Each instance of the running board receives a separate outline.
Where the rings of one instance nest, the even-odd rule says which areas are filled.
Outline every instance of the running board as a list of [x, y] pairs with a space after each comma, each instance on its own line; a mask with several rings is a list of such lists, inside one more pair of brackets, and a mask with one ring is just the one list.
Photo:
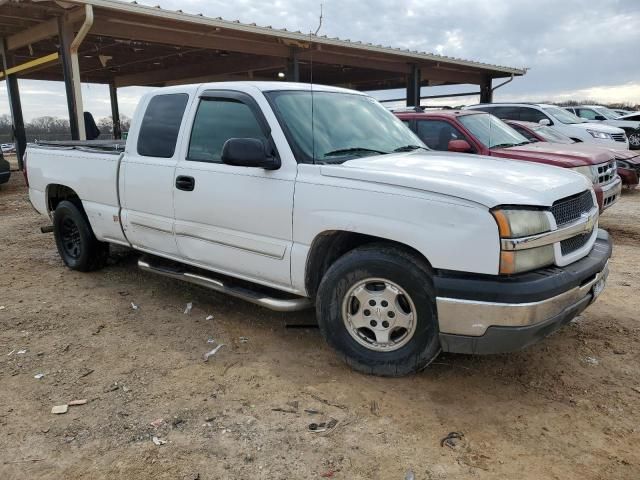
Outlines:
[[205, 287], [218, 292], [226, 294], [275, 311], [284, 312], [300, 311], [312, 307], [313, 303], [309, 298], [303, 297], [299, 297], [288, 299], [282, 299], [268, 296], [264, 293], [237, 286], [226, 284], [221, 280], [186, 271], [175, 270], [168, 267], [151, 264], [147, 258], [138, 260], [138, 266], [141, 270], [153, 273]]

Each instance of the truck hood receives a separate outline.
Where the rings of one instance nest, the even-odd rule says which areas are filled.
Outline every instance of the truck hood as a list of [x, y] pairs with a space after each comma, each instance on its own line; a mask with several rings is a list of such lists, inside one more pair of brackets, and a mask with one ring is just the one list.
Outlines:
[[603, 148], [592, 150], [580, 148], [578, 144], [560, 144], [541, 142], [537, 142], [523, 145], [505, 148], [495, 149], [491, 150], [491, 156], [531, 161], [567, 168], [586, 166], [608, 162], [614, 159], [614, 154], [607, 149]]
[[576, 123], [568, 125], [571, 126], [585, 129], [586, 130], [592, 130], [611, 134], [618, 133], [624, 133], [624, 131], [620, 128], [608, 125], [601, 123], [595, 123], [588, 122], [584, 123]]
[[323, 165], [320, 170], [322, 175], [401, 187], [455, 197], [478, 203], [490, 208], [500, 205], [517, 205], [550, 206], [557, 200], [583, 191], [592, 187], [585, 176], [571, 171], [550, 166], [475, 155], [441, 152], [416, 152], [383, 155], [351, 160], [339, 165]]

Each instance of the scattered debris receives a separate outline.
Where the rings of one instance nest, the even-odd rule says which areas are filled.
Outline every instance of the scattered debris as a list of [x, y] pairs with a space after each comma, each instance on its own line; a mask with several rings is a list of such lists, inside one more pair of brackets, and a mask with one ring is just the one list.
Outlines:
[[215, 342], [216, 341], [212, 338], [209, 338], [207, 341], [208, 344], [214, 344]]
[[587, 364], [594, 365], [599, 365], [599, 361], [597, 358], [588, 356], [584, 359]]
[[406, 472], [405, 476], [405, 480], [415, 480], [415, 473], [410, 469]]
[[12, 461], [5, 461], [2, 463], [6, 465], [9, 464], [17, 464], [22, 463], [37, 462], [44, 461], [44, 458], [36, 458], [32, 459], [27, 459]]
[[153, 436], [152, 439], [153, 443], [157, 446], [160, 446], [165, 444], [168, 442], [165, 440], [163, 440], [157, 437], [158, 436]]
[[335, 428], [338, 423], [336, 419], [331, 418], [328, 422], [314, 423], [310, 423], [308, 427], [309, 431], [313, 433], [318, 433], [327, 431]]
[[127, 291], [119, 291], [118, 294], [122, 296], [128, 296], [129, 294], [129, 292]]
[[335, 472], [333, 470], [329, 470], [329, 471], [322, 473], [321, 476], [323, 478], [333, 478]]
[[64, 405], [60, 405], [54, 406], [52, 407], [51, 412], [53, 414], [63, 414], [67, 413], [68, 409], [68, 405], [66, 404], [62, 404]]
[[177, 417], [174, 417], [173, 421], [172, 419], [172, 427], [175, 428], [179, 427], [180, 425], [185, 423], [185, 420], [181, 418]]
[[248, 337], [241, 336], [240, 338], [239, 336], [239, 342], [242, 343], [247, 343], [248, 341]]
[[321, 412], [315, 409], [305, 409], [304, 412], [305, 412], [312, 415], [318, 414], [322, 413]]
[[209, 358], [210, 357], [216, 354], [220, 348], [221, 348], [226, 345], [224, 344], [220, 344], [213, 349], [208, 352], [206, 352], [203, 356], [204, 361], [207, 362]]
[[20, 354], [24, 354], [28, 351], [26, 349], [22, 349], [20, 350], [19, 350], [15, 353]]
[[376, 400], [372, 400], [370, 403], [370, 410], [373, 415], [378, 416], [379, 412], [379, 406]]
[[3, 304], [1, 307], [0, 305], [0, 310], [4, 310], [6, 308]]
[[97, 326], [95, 331], [91, 333], [93, 334], [91, 335], [98, 335], [105, 327], [105, 325], [103, 324], [101, 324]]
[[150, 425], [157, 429], [158, 428], [164, 423], [164, 419], [163, 418], [159, 418], [155, 420], [151, 422], [150, 421]]
[[332, 402], [329, 401], [325, 399], [314, 393], [308, 392], [307, 393], [307, 394], [317, 401], [329, 406], [331, 406], [342, 409], [346, 409], [348, 408], [344, 405]]
[[185, 315], [189, 315], [190, 314], [193, 307], [193, 306], [192, 302], [190, 302], [186, 304], [186, 309], [185, 307], [184, 313]]
[[134, 310], [138, 310], [139, 308], [140, 307], [133, 302], [131, 302], [131, 308]]
[[459, 441], [464, 437], [464, 434], [460, 432], [451, 432], [440, 441], [441, 447], [446, 446], [450, 448], [454, 448], [458, 445]]
[[214, 319], [213, 315], [208, 315], [205, 320], [209, 321]]
[[39, 373], [35, 375], [34, 376], [35, 379], [40, 379], [44, 377], [45, 375], [43, 373]]
[[93, 373], [94, 371], [94, 369], [88, 369], [83, 373], [81, 374], [80, 378], [83, 378]]
[[120, 388], [116, 381], [114, 384], [108, 386], [103, 389], [103, 392], [106, 393], [112, 392], [117, 390]]
[[290, 409], [286, 409], [281, 407], [275, 407], [277, 408], [273, 408], [270, 410], [277, 412], [290, 413], [294, 413], [292, 414], [298, 413], [297, 410]]
[[78, 406], [87, 404], [88, 400], [86, 399], [76, 399], [78, 400], [73, 400], [69, 402], [68, 403], [69, 406]]
[[12, 351], [7, 354], [7, 356], [11, 356], [15, 351], [15, 349], [12, 350]]

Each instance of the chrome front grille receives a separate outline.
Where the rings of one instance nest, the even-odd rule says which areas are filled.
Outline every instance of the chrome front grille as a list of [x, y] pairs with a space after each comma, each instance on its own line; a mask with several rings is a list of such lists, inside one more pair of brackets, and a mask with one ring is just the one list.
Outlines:
[[608, 183], [614, 179], [616, 175], [616, 161], [612, 161], [607, 163], [598, 165], [594, 168], [597, 168], [597, 184], [599, 185]]
[[625, 133], [615, 133], [611, 134], [612, 139], [618, 142], [624, 142], [628, 139], [627, 138]]
[[590, 191], [587, 190], [579, 194], [556, 201], [551, 208], [551, 211], [556, 221], [558, 227], [572, 222], [580, 218], [582, 214], [587, 213], [594, 207], [593, 197]]

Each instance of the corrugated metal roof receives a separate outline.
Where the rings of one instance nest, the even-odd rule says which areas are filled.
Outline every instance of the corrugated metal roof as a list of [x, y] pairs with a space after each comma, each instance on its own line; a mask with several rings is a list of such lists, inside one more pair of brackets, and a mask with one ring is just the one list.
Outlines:
[[71, 0], [64, 3], [89, 4], [97, 7], [124, 12], [157, 17], [166, 19], [239, 31], [302, 42], [307, 42], [361, 50], [398, 56], [408, 60], [438, 62], [445, 64], [470, 67], [512, 75], [525, 75], [526, 69], [522, 68], [516, 68], [473, 61], [431, 53], [366, 43], [360, 41], [344, 40], [337, 37], [318, 36], [297, 31], [291, 31], [284, 28], [279, 29], [268, 26], [259, 26], [254, 23], [248, 24], [238, 21], [226, 20], [220, 17], [214, 18], [206, 17], [202, 14], [192, 14], [186, 13], [181, 10], [174, 11], [161, 8], [159, 5], [154, 7], [140, 4], [134, 1], [129, 3], [116, 0]]

